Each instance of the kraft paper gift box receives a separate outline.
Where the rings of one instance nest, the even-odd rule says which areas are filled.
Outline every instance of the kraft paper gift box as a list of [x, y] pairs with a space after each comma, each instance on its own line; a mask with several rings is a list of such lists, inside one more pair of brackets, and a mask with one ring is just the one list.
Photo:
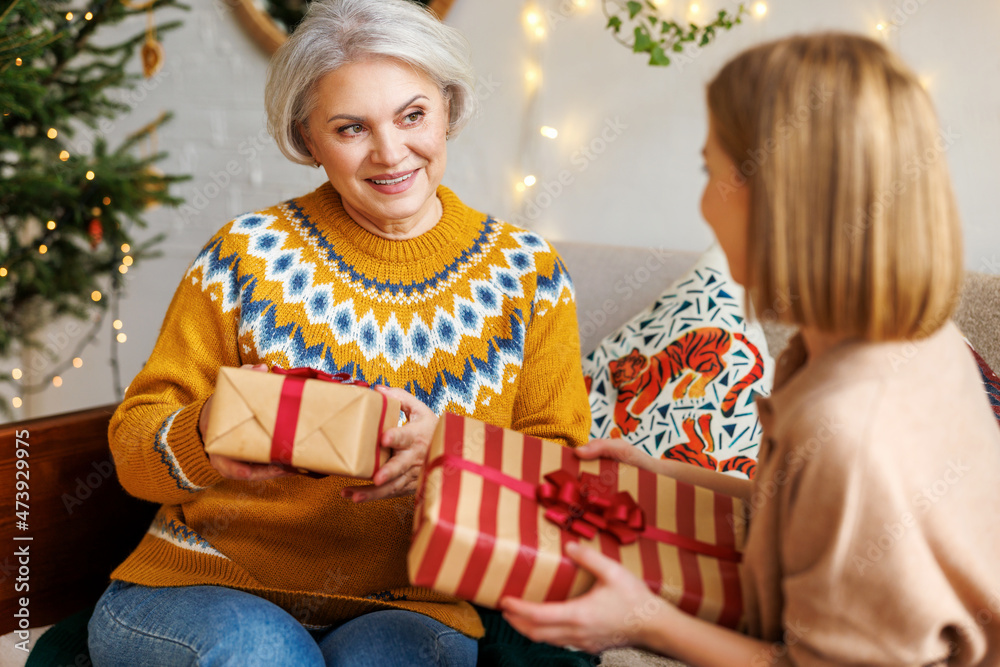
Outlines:
[[330, 375], [311, 369], [274, 369], [268, 373], [246, 369], [223, 367], [219, 371], [205, 439], [205, 452], [221, 454], [241, 461], [261, 463], [276, 463], [300, 471], [370, 479], [389, 456], [379, 443], [382, 432], [396, 425], [399, 418], [399, 402], [376, 392], [363, 383], [353, 383], [346, 374]]
[[654, 592], [678, 605], [681, 610], [733, 629], [741, 623], [743, 608], [740, 583], [741, 553], [746, 533], [741, 500], [610, 460], [580, 461], [568, 447], [447, 413], [439, 421], [419, 486], [413, 537], [407, 563], [411, 582], [494, 609], [505, 595], [536, 601], [564, 600], [587, 591], [594, 579], [564, 555], [564, 546], [575, 539], [603, 552], [643, 579]]

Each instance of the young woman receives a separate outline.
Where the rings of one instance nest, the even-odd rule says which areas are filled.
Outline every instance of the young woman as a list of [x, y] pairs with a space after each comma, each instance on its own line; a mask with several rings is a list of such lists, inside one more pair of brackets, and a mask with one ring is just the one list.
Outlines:
[[[709, 128], [704, 154], [708, 178], [701, 209], [728, 256], [733, 276], [747, 286], [759, 313], [779, 299], [792, 305], [778, 317], [801, 328], [779, 363], [772, 397], [759, 403], [765, 438], [753, 487], [726, 480], [728, 488], [749, 497], [749, 528], [743, 566], [746, 634], [728, 631], [684, 614], [651, 593], [639, 579], [592, 549], [566, 550], [599, 581], [589, 593], [566, 603], [544, 605], [509, 599], [502, 604], [508, 621], [531, 638], [595, 651], [622, 644], [639, 645], [699, 665], [1000, 665], [1000, 432], [989, 408], [974, 360], [950, 318], [963, 280], [961, 230], [932, 103], [912, 72], [880, 44], [858, 36], [828, 34], [780, 40], [745, 52], [725, 66], [708, 88]], [[636, 454], [622, 442], [602, 441], [577, 450], [582, 457], [613, 456], [671, 475], [680, 469]], [[713, 473], [681, 471], [692, 481], [713, 486]]]

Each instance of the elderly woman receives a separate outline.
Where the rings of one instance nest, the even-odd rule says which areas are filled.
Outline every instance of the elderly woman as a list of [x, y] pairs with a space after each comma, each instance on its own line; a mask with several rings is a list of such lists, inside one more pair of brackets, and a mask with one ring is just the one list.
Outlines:
[[[572, 287], [558, 254], [538, 236], [472, 210], [441, 184], [447, 157], [446, 140], [462, 128], [476, 108], [466, 47], [461, 37], [422, 8], [405, 0], [332, 0], [313, 2], [305, 19], [272, 61], [266, 91], [269, 129], [289, 160], [322, 167], [330, 180], [310, 194], [237, 218], [219, 231], [193, 262], [168, 309], [156, 347], [110, 424], [110, 442], [122, 484], [130, 493], [163, 505], [143, 541], [114, 574], [90, 624], [91, 652], [97, 665], [323, 665], [474, 664], [481, 622], [471, 605], [409, 584], [405, 566], [413, 508], [412, 494], [438, 416], [445, 410], [574, 446], [587, 438], [589, 411], [580, 365]], [[408, 420], [383, 434], [382, 444], [394, 452], [369, 485], [336, 476], [315, 479], [205, 453], [202, 435], [220, 366], [301, 367], [352, 374], [400, 400]]]

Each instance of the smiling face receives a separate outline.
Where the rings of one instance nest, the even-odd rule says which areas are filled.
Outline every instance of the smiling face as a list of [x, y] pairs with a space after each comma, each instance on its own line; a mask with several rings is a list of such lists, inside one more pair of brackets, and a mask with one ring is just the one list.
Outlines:
[[430, 229], [440, 219], [441, 209], [436, 193], [446, 167], [446, 142], [449, 118], [447, 101], [432, 80], [421, 72], [399, 61], [381, 58], [347, 64], [321, 78], [316, 89], [317, 105], [308, 118], [308, 129], [302, 128], [302, 134], [312, 155], [324, 168], [332, 185], [341, 195], [345, 210], [357, 222], [370, 231], [391, 238], [410, 238]]
[[719, 144], [714, 127], [714, 120], [710, 118], [708, 134], [703, 151], [703, 155], [708, 178], [701, 200], [702, 215], [713, 231], [728, 260], [731, 275], [735, 281], [744, 284], [747, 278], [747, 260], [749, 213], [749, 185], [738, 171], [734, 162]]

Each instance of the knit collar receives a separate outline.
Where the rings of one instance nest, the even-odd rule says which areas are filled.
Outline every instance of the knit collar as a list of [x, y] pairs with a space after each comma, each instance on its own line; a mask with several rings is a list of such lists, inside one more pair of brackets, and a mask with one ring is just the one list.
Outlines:
[[344, 255], [360, 255], [371, 261], [393, 263], [429, 263], [428, 267], [442, 261], [449, 262], [470, 246], [480, 234], [484, 215], [464, 205], [452, 191], [444, 186], [439, 186], [436, 193], [442, 205], [442, 217], [434, 227], [418, 236], [403, 240], [389, 240], [376, 235], [357, 224], [345, 211], [340, 194], [327, 182], [310, 194], [300, 198], [296, 202], [335, 247]]

